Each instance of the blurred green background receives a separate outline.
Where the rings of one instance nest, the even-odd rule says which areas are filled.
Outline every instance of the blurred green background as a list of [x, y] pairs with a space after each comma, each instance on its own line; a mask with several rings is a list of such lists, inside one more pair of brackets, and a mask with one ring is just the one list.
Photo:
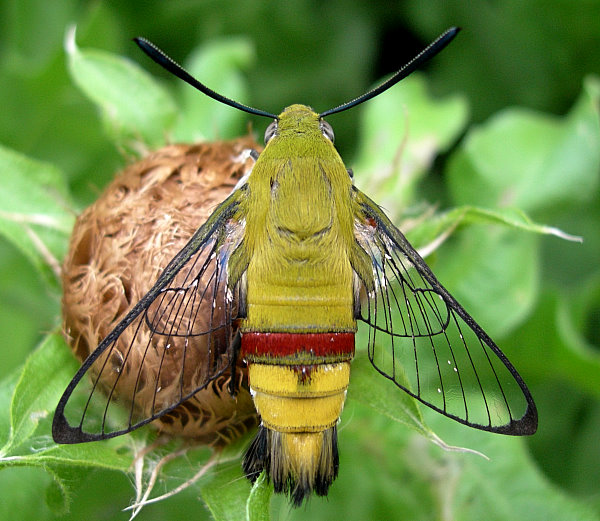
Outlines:
[[[435, 273], [505, 350], [532, 390], [540, 411], [540, 430], [534, 437], [523, 441], [486, 435], [426, 414], [429, 425], [449, 443], [483, 450], [493, 461], [473, 461], [476, 456], [444, 452], [350, 399], [340, 428], [341, 472], [328, 501], [312, 500], [308, 509], [290, 514], [284, 502], [275, 500], [274, 518], [387, 519], [600, 519], [600, 350], [600, 212], [598, 150], [598, 85], [589, 75], [600, 72], [600, 1], [528, 0], [359, 2], [355, 1], [217, 2], [213, 1], [81, 2], [74, 1], [6, 0], [0, 6], [0, 145], [55, 167], [64, 178], [73, 207], [79, 211], [95, 199], [101, 189], [128, 160], [100, 116], [97, 108], [70, 75], [63, 43], [69, 25], [76, 24], [78, 47], [100, 49], [136, 61], [185, 103], [186, 96], [202, 96], [183, 88], [141, 54], [130, 38], [143, 34], [182, 63], [195, 48], [213, 42], [242, 42], [239, 53], [230, 53], [231, 67], [240, 71], [239, 79], [221, 89], [224, 94], [275, 113], [291, 103], [307, 103], [320, 112], [356, 96], [407, 61], [447, 27], [457, 25], [464, 29], [452, 45], [425, 67], [426, 88], [434, 97], [459, 99], [452, 116], [457, 123], [447, 143], [436, 148], [434, 162], [426, 164], [427, 177], [399, 197], [408, 213], [425, 201], [444, 209], [474, 203], [493, 210], [513, 203], [536, 221], [585, 237], [581, 244], [511, 229], [478, 225], [459, 230], [431, 259]], [[60, 293], [5, 236], [0, 237], [0, 375], [6, 388], [36, 344], [59, 324]], [[14, 467], [0, 471], [0, 517], [8, 519], [128, 519], [120, 510], [134, 496], [129, 478], [120, 472], [92, 471], [73, 495], [70, 514], [59, 515], [47, 506], [44, 491], [53, 480], [42, 468]], [[374, 164], [363, 149], [370, 139], [366, 106], [331, 118], [338, 148], [348, 167], [354, 168], [359, 188], [381, 201], [370, 181], [357, 167]], [[195, 489], [143, 511], [139, 519], [210, 518]], [[202, 132], [206, 138], [231, 137], [243, 133], [250, 118], [260, 142], [267, 121], [241, 116], [232, 125]], [[0, 172], [0, 199], [5, 209], [13, 188]], [[387, 108], [389, 121], [405, 121], [405, 107]], [[392, 198], [384, 206], [399, 217]], [[220, 84], [216, 78], [200, 77], [211, 86]], [[545, 172], [554, 189], [545, 191]]]

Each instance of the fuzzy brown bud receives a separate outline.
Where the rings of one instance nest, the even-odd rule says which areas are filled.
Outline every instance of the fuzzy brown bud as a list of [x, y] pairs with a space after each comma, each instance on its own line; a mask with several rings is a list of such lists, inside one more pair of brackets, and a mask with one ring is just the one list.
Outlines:
[[[247, 137], [228, 142], [168, 146], [129, 166], [109, 185], [98, 200], [81, 214], [74, 227], [69, 251], [63, 266], [63, 312], [65, 336], [77, 357], [83, 361], [130, 309], [151, 287], [163, 269], [217, 206], [231, 191], [241, 176], [251, 168], [251, 160], [242, 152], [258, 148], [251, 138]], [[227, 390], [231, 375], [225, 374], [168, 414], [152, 423], [161, 431], [215, 445], [226, 444], [256, 425], [257, 417], [248, 389], [245, 369], [239, 366], [234, 377], [240, 382], [238, 395], [233, 399]], [[198, 357], [197, 363], [201, 363], [203, 354], [199, 348], [192, 356]]]

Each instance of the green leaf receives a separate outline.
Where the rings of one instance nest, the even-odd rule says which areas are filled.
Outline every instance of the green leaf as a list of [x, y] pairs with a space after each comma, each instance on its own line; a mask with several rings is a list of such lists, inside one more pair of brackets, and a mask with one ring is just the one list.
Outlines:
[[68, 210], [72, 206], [63, 174], [55, 167], [26, 157], [0, 145], [0, 170], [2, 174], [0, 182], [0, 232], [8, 239], [29, 259], [44, 278], [55, 286], [60, 272], [59, 261], [65, 254], [68, 238], [74, 222], [74, 215]]
[[414, 198], [416, 185], [430, 168], [436, 156], [447, 149], [455, 142], [467, 122], [468, 110], [466, 101], [461, 96], [453, 96], [442, 100], [434, 99], [427, 93], [425, 80], [420, 74], [413, 74], [399, 86], [372, 100], [364, 107], [360, 129], [359, 151], [354, 168], [357, 184], [364, 185], [365, 191], [384, 208], [391, 211], [390, 217], [394, 220]]
[[[362, 350], [357, 352], [352, 364], [351, 375], [351, 380], [348, 391], [348, 398], [359, 402], [372, 408], [381, 414], [408, 427], [437, 445], [448, 451], [474, 452], [467, 448], [449, 446], [433, 431], [426, 425], [416, 400], [394, 385], [387, 379], [381, 376], [373, 367], [369, 361], [366, 353]], [[359, 334], [356, 342], [360, 345], [366, 345]], [[404, 385], [410, 387], [408, 381], [404, 378]], [[402, 381], [398, 373], [395, 379]]]
[[597, 318], [600, 307], [600, 276], [596, 275], [568, 293], [565, 288], [549, 288], [541, 293], [538, 304], [528, 321], [507, 339], [512, 345], [520, 347], [511, 353], [511, 358], [524, 376], [536, 400], [540, 418], [540, 429], [531, 442], [531, 448], [544, 471], [552, 480], [571, 493], [582, 497], [595, 495], [600, 477], [600, 453], [596, 450], [600, 419], [600, 408], [598, 399], [600, 395], [600, 353], [598, 349]]
[[47, 337], [38, 349], [27, 360], [14, 391], [10, 406], [10, 434], [7, 442], [1, 451], [2, 454], [9, 454], [27, 443], [36, 430], [41, 420], [49, 417], [57, 404], [59, 395], [64, 389], [65, 383], [77, 368], [73, 357], [68, 350], [59, 348], [64, 345], [64, 340], [60, 335], [54, 334]]
[[97, 50], [80, 50], [75, 43], [75, 32], [73, 28], [67, 35], [66, 44], [69, 61], [69, 71], [75, 83], [87, 97], [99, 107], [109, 136], [118, 144], [136, 149], [135, 143], [141, 141], [148, 147], [157, 147], [164, 144], [165, 134], [175, 121], [176, 109], [174, 102], [166, 90], [159, 86], [155, 80], [138, 65], [121, 57]]
[[515, 437], [492, 435], [471, 429], [460, 429], [459, 435], [452, 424], [439, 415], [427, 415], [428, 421], [447, 438], [460, 436], [460, 443], [474, 448], [488, 456], [489, 460], [459, 454], [450, 456], [453, 460], [451, 466], [438, 459], [438, 482], [436, 486], [441, 509], [449, 513], [451, 518], [467, 521], [473, 520], [506, 521], [516, 519], [525, 519], [533, 521], [562, 521], [599, 520], [598, 516], [583, 502], [569, 497], [545, 479], [527, 452], [525, 439]]
[[52, 416], [59, 399], [78, 366], [60, 334], [53, 334], [48, 336], [27, 360], [18, 377], [13, 376], [3, 383], [0, 398], [10, 395], [10, 383], [15, 382], [9, 404], [3, 409], [1, 425], [8, 425], [8, 437], [0, 452], [0, 467], [21, 465], [58, 465], [93, 466], [126, 470], [131, 462], [131, 458], [122, 454], [119, 448], [128, 443], [128, 437], [91, 444], [57, 445], [50, 439], [50, 428]]
[[[58, 515], [68, 511], [73, 491], [92, 468], [112, 470], [130, 474], [133, 454], [148, 443], [141, 432], [96, 443], [58, 445], [52, 442], [50, 435], [52, 414], [65, 387], [77, 368], [77, 363], [59, 334], [49, 336], [29, 358], [19, 375], [14, 375], [0, 383], [0, 398], [6, 405], [1, 409], [6, 412], [0, 416], [0, 426], [6, 437], [4, 446], [0, 451], [0, 469], [12, 467], [41, 467], [52, 476], [53, 482], [46, 491], [46, 500], [50, 508]], [[216, 519], [245, 519], [250, 485], [241, 472], [239, 461], [240, 444], [223, 451], [221, 462], [202, 483], [200, 489]], [[164, 479], [168, 481], [170, 474], [186, 477], [194, 468], [186, 465], [183, 473], [170, 469]], [[253, 505], [256, 512], [260, 509], [260, 493], [257, 489]]]
[[10, 409], [11, 398], [15, 387], [19, 379], [19, 375], [16, 371], [10, 374], [0, 382], [0, 410], [4, 412], [0, 416], [0, 445], [5, 446], [8, 442], [11, 431], [11, 421], [10, 414], [7, 413]]
[[[587, 394], [600, 397], [600, 356], [597, 336], [595, 345], [591, 344], [589, 339], [584, 337], [577, 323], [582, 320], [594, 320], [594, 315], [600, 307], [600, 276], [588, 282], [586, 288], [579, 289], [574, 295], [564, 295], [555, 289], [544, 291], [540, 297], [539, 304], [526, 324], [510, 337], [511, 344], [523, 346], [523, 349], [511, 356], [517, 365], [534, 377], [545, 381], [549, 379], [566, 382]], [[543, 372], [540, 366], [540, 351], [543, 351]], [[582, 300], [591, 295], [595, 296], [582, 306]]]
[[[357, 352], [351, 367], [351, 379], [348, 391], [348, 399], [356, 400], [373, 408], [388, 417], [413, 429], [424, 436], [428, 436], [432, 432], [423, 422], [420, 410], [415, 400], [406, 393], [397, 388], [385, 378], [380, 376], [371, 365], [365, 352], [362, 350]], [[367, 345], [362, 340], [363, 335], [359, 334], [357, 338], [357, 345]]]
[[[233, 100], [245, 103], [248, 96], [246, 82], [240, 71], [248, 68], [254, 60], [254, 47], [247, 38], [230, 38], [212, 41], [197, 48], [186, 61], [186, 69], [195, 77], [215, 91], [220, 93]], [[221, 139], [237, 137], [244, 132], [249, 116], [245, 113], [219, 103], [186, 84], [179, 82], [182, 98], [181, 110], [173, 134], [175, 141], [193, 142], [208, 139]]]
[[[551, 360], [557, 375], [560, 379], [567, 379], [581, 389], [600, 397], [600, 380], [598, 376], [600, 372], [600, 341], [597, 335], [598, 320], [598, 311], [600, 307], [600, 273], [591, 280], [587, 280], [587, 286], [566, 297], [562, 295], [557, 300], [555, 324], [559, 349], [553, 355]], [[589, 327], [588, 335], [585, 334]]]
[[55, 515], [62, 515], [68, 512], [71, 500], [73, 495], [72, 489], [78, 481], [85, 479], [84, 473], [78, 467], [64, 466], [57, 467], [57, 466], [48, 465], [43, 468], [54, 478], [46, 488], [45, 495], [46, 504]]
[[249, 521], [269, 521], [270, 517], [269, 512], [271, 496], [273, 492], [273, 488], [269, 481], [264, 470], [253, 485], [247, 503], [247, 515], [246, 519]]
[[226, 461], [216, 466], [214, 472], [199, 484], [201, 495], [215, 521], [238, 521], [247, 518], [247, 504], [251, 491], [250, 482], [243, 476], [238, 459], [233, 461]]
[[584, 85], [584, 91], [568, 115], [560, 118], [520, 108], [507, 109], [499, 113], [482, 125], [471, 130], [459, 152], [452, 159], [449, 166], [449, 187], [455, 203], [461, 205], [470, 204], [488, 207], [502, 207], [513, 206], [529, 212], [550, 209], [559, 204], [583, 202], [589, 199], [598, 187], [600, 163], [600, 125], [599, 121], [600, 83], [596, 78], [589, 78]]
[[407, 227], [403, 227], [403, 231], [422, 256], [426, 257], [436, 250], [454, 231], [463, 226], [478, 224], [490, 224], [503, 225], [509, 228], [545, 235], [552, 235], [556, 237], [571, 241], [581, 242], [582, 238], [568, 234], [557, 228], [536, 223], [529, 218], [524, 212], [511, 208], [493, 210], [468, 205], [453, 208], [448, 211], [426, 219], [421, 219]]
[[536, 300], [540, 282], [538, 238], [530, 234], [516, 233], [512, 229], [504, 227], [486, 227], [480, 226], [467, 229], [445, 244], [434, 266], [435, 274], [441, 282], [492, 338], [504, 335], [517, 326], [527, 317]]
[[57, 403], [69, 380], [77, 368], [77, 363], [60, 334], [53, 334], [48, 336], [30, 356], [19, 374], [15, 373], [5, 380], [0, 387], [0, 403], [3, 412], [0, 416], [0, 426], [5, 437], [3, 446], [0, 450], [0, 470], [11, 467], [43, 467], [53, 478], [53, 483], [47, 491], [46, 498], [49, 506], [57, 513], [63, 513], [68, 510], [72, 487], [77, 485], [86, 472], [82, 468], [93, 467], [116, 469], [126, 473], [131, 465], [131, 450], [121, 451], [122, 446], [127, 443], [127, 437], [100, 443], [76, 445], [55, 445], [50, 436], [52, 415]]

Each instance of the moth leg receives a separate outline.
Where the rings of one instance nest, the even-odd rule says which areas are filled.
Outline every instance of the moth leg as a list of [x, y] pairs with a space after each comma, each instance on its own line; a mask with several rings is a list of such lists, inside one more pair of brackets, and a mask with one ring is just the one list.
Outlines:
[[247, 148], [242, 150], [239, 155], [235, 156], [233, 159], [238, 162], [243, 163], [249, 158], [251, 158], [255, 163], [258, 159], [260, 154], [257, 150], [251, 148]]

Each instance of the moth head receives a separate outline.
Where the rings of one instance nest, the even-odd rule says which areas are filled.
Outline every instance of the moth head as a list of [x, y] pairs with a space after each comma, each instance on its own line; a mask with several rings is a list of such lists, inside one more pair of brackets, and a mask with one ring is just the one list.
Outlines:
[[310, 107], [300, 104], [296, 104], [288, 107], [269, 124], [265, 132], [265, 145], [273, 138], [280, 135], [289, 135], [299, 137], [303, 136], [308, 137], [322, 136], [333, 143], [334, 139], [333, 127]]

